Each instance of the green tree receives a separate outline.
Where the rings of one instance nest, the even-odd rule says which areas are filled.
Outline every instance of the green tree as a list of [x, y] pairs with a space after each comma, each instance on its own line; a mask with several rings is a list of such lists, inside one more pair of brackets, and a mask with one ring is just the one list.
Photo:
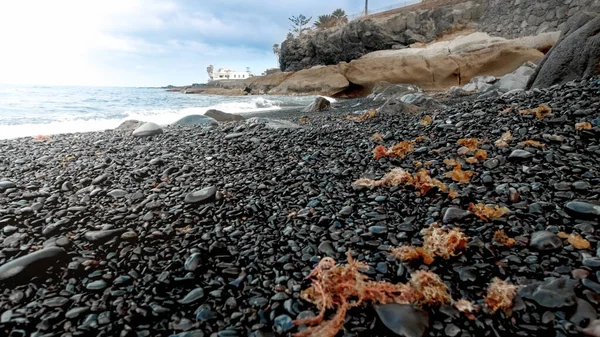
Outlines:
[[304, 31], [310, 29], [305, 26], [312, 20], [312, 17], [308, 17], [308, 19], [305, 15], [301, 14], [298, 16], [293, 16], [289, 18], [288, 18], [291, 23], [292, 26], [290, 30], [293, 34], [301, 35]]
[[339, 8], [335, 10], [334, 10], [331, 15], [334, 19], [337, 25], [340, 25], [348, 23], [348, 19], [347, 15], [344, 10], [343, 10]]
[[273, 53], [278, 56], [279, 56], [280, 52], [280, 45], [276, 43], [273, 46]]
[[314, 23], [314, 26], [318, 29], [325, 29], [333, 27], [336, 25], [336, 20], [332, 15], [326, 14], [324, 15], [319, 15], [317, 19]]

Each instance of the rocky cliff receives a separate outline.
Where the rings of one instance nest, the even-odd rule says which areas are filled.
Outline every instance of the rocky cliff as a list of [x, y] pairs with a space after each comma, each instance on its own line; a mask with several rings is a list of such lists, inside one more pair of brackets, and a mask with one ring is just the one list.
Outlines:
[[316, 65], [331, 65], [355, 60], [368, 53], [386, 49], [400, 49], [417, 42], [430, 42], [455, 31], [471, 28], [498, 37], [512, 38], [561, 31], [568, 18], [583, 10], [592, 11], [600, 11], [600, 0], [547, 0], [543, 1], [531, 0], [438, 0], [425, 1], [421, 4], [400, 9], [393, 12], [374, 15], [367, 19], [355, 20], [344, 26], [327, 30], [313, 32], [304, 36], [288, 39], [282, 43], [280, 58], [281, 69], [287, 71], [295, 71], [309, 68]]
[[455, 1], [445, 1], [446, 5], [432, 6], [428, 2], [399, 13], [386, 16], [376, 16], [372, 18], [355, 20], [344, 26], [321, 31], [317, 31], [300, 37], [288, 39], [281, 44], [280, 63], [281, 69], [285, 71], [296, 71], [318, 65], [330, 65], [354, 60], [370, 52], [387, 49], [402, 49], [413, 43], [420, 42], [429, 42], [448, 31], [464, 29], [474, 22], [478, 20], [481, 15], [481, 3], [474, 1], [469, 1], [456, 4]]

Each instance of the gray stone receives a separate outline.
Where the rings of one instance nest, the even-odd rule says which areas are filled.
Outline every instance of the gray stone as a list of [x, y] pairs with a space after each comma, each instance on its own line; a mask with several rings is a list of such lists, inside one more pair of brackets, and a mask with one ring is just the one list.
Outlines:
[[263, 125], [265, 128], [274, 130], [287, 129], [296, 129], [301, 127], [301, 126], [290, 121], [267, 118], [257, 117], [252, 117], [245, 121], [252, 127], [259, 125]]
[[574, 201], [570, 201], [565, 206], [569, 212], [577, 216], [590, 217], [600, 217], [600, 205], [593, 204], [588, 202]]
[[424, 335], [429, 325], [429, 316], [426, 312], [410, 304], [387, 304], [385, 305], [376, 305], [375, 310], [379, 318], [388, 329], [397, 335], [407, 337], [420, 337]]
[[571, 279], [564, 279], [550, 279], [545, 281], [523, 286], [518, 290], [518, 294], [523, 298], [532, 300], [543, 307], [550, 308], [556, 308], [571, 307], [575, 305], [577, 298], [574, 289], [579, 283], [579, 281]]
[[163, 128], [158, 125], [154, 123], [150, 122], [148, 122], [139, 127], [133, 131], [132, 135], [135, 137], [146, 137], [161, 134], [163, 133]]
[[7, 262], [0, 266], [0, 284], [23, 284], [29, 282], [32, 277], [45, 275], [44, 274], [49, 267], [55, 266], [66, 256], [66, 252], [64, 249], [57, 247], [49, 247], [34, 252]]
[[305, 112], [319, 112], [326, 111], [330, 109], [331, 105], [330, 101], [325, 98], [321, 97], [317, 97], [312, 103], [303, 110]]
[[16, 186], [16, 184], [10, 181], [6, 181], [0, 181], [0, 191], [3, 191], [10, 188], [15, 188]]
[[219, 122], [242, 121], [246, 119], [242, 116], [238, 114], [233, 114], [214, 109], [209, 109], [204, 115], [211, 118]]
[[535, 232], [531, 235], [530, 246], [540, 251], [551, 251], [561, 249], [563, 245], [561, 239], [555, 234], [551, 232], [547, 231], [539, 231]]
[[516, 150], [515, 150], [510, 154], [508, 158], [514, 160], [520, 160], [527, 159], [533, 157], [533, 154], [527, 151], [518, 149]]
[[187, 194], [184, 199], [184, 202], [189, 204], [194, 203], [204, 203], [212, 201], [216, 195], [217, 189], [215, 186], [210, 186], [198, 191], [191, 192]]
[[127, 120], [123, 122], [115, 129], [118, 130], [134, 130], [144, 124], [145, 123], [137, 120]]
[[173, 123], [175, 125], [216, 125], [218, 124], [216, 120], [210, 117], [208, 117], [204, 115], [189, 115], [180, 119]]

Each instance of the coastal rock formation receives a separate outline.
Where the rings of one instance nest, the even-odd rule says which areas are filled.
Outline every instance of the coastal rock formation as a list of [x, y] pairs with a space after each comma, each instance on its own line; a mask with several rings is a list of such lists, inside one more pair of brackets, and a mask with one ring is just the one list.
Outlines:
[[361, 19], [355, 20], [344, 26], [311, 33], [301, 37], [295, 37], [285, 40], [281, 45], [280, 64], [282, 71], [296, 71], [318, 65], [331, 65], [353, 60], [373, 51], [405, 47], [416, 42], [430, 42], [445, 32], [452, 30], [459, 30], [480, 17], [480, 5], [478, 1], [445, 1], [446, 5], [432, 7], [426, 4], [409, 7], [397, 14], [373, 16], [369, 19]]
[[525, 62], [537, 60], [544, 56], [541, 52], [501, 38], [492, 38], [485, 34], [477, 33], [447, 42], [435, 43], [424, 48], [415, 48], [400, 50], [388, 50], [371, 53], [349, 63], [345, 72], [345, 76], [351, 83], [365, 87], [374, 87], [378, 82], [403, 83], [408, 83], [419, 86], [427, 90], [444, 90], [454, 86], [468, 83], [472, 77], [484, 75], [500, 76], [513, 71]]
[[534, 75], [530, 80], [529, 87], [534, 88], [548, 87], [557, 84], [561, 84], [573, 80], [600, 74], [600, 14], [592, 13], [582, 12], [575, 15], [567, 21], [565, 28], [558, 42], [548, 53], [541, 62], [539, 67]]
[[329, 110], [329, 109], [331, 105], [330, 101], [322, 97], [317, 97], [311, 104], [304, 109], [305, 112], [320, 112], [324, 111]]
[[344, 72], [345, 64], [323, 67], [315, 67], [299, 71], [294, 73], [288, 77], [276, 87], [269, 92], [271, 94], [310, 94], [330, 96], [334, 95], [344, 90], [349, 87], [350, 83], [343, 74]]
[[233, 114], [214, 109], [209, 109], [211, 110], [206, 111], [204, 115], [213, 119], [219, 122], [237, 121], [241, 121], [245, 119], [244, 117], [238, 114]]

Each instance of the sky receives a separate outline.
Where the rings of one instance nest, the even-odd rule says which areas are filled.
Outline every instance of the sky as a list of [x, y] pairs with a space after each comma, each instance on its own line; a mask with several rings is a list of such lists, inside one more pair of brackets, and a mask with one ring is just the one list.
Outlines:
[[[288, 17], [301, 14], [315, 18], [341, 7], [350, 15], [364, 10], [364, 0], [127, 0], [44, 0], [10, 1], [0, 1], [0, 83], [7, 84], [118, 86], [150, 86], [183, 85], [207, 82], [206, 67], [211, 64], [216, 68], [228, 68], [241, 71], [249, 67], [254, 74], [260, 74], [266, 69], [278, 66], [272, 47], [274, 43], [281, 43], [290, 29]], [[403, 0], [369, 0], [369, 8], [374, 9], [402, 3]]]

